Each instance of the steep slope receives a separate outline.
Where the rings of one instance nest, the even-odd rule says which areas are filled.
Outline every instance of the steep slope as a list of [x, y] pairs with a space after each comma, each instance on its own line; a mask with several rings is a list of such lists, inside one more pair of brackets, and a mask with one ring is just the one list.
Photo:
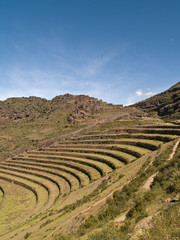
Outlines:
[[176, 119], [180, 118], [180, 82], [179, 82], [167, 90], [161, 93], [147, 99], [138, 103], [134, 104], [133, 106], [143, 110], [149, 113], [155, 112], [161, 117], [165, 119]]

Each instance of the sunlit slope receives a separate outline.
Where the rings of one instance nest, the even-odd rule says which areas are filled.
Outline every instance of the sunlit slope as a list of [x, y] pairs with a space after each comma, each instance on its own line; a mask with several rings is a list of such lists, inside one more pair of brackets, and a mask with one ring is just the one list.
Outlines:
[[[76, 229], [80, 225], [79, 219], [77, 222], [77, 227], [74, 221], [74, 216], [79, 215], [82, 210], [86, 212], [87, 217], [90, 213], [89, 206], [93, 203], [92, 211], [99, 211], [99, 207], [106, 202], [102, 201], [98, 202], [98, 200], [107, 195], [126, 182], [130, 180], [140, 167], [152, 154], [156, 152], [165, 144], [179, 138], [180, 130], [176, 125], [168, 124], [149, 125], [145, 122], [144, 124], [126, 123], [117, 121], [110, 124], [102, 124], [92, 131], [88, 131], [84, 134], [46, 147], [30, 151], [7, 160], [0, 164], [0, 207], [7, 203], [5, 198], [9, 193], [5, 193], [5, 184], [11, 187], [14, 186], [21, 189], [27, 197], [26, 201], [32, 200], [31, 208], [26, 209], [27, 214], [21, 216], [21, 221], [17, 221], [8, 229], [9, 224], [5, 221], [6, 215], [10, 214], [11, 209], [5, 208], [4, 213], [1, 218], [4, 227], [1, 232], [0, 239], [22, 239], [27, 235], [29, 239], [53, 239], [53, 230], [58, 232], [59, 226], [65, 229], [73, 224]], [[17, 204], [17, 208], [22, 208], [20, 199]], [[72, 224], [68, 222], [71, 215], [73, 219]], [[67, 232], [72, 232], [69, 228]]]

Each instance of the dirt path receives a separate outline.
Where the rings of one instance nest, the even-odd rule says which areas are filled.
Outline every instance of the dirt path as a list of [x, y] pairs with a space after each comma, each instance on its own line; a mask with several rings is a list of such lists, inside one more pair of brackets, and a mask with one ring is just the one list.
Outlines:
[[148, 178], [148, 180], [146, 182], [143, 187], [144, 190], [150, 190], [150, 187], [153, 182], [155, 177], [156, 177], [157, 173], [154, 174]]
[[[156, 176], [158, 172], [156, 172], [156, 173], [149, 177], [145, 184], [144, 183], [143, 189], [146, 190], [150, 190], [150, 187], [154, 180], [154, 179]], [[178, 140], [175, 144], [173, 148], [173, 150], [168, 159], [168, 161], [172, 160], [172, 159], [174, 156], [176, 152], [178, 146], [180, 142], [180, 140]]]
[[174, 146], [172, 153], [170, 155], [168, 160], [170, 161], [171, 159], [172, 161], [172, 157], [173, 158], [179, 144], [180, 140], [178, 140]]
[[125, 221], [126, 217], [126, 214], [123, 214], [123, 215], [116, 219], [115, 220], [116, 223], [120, 223], [124, 221]]

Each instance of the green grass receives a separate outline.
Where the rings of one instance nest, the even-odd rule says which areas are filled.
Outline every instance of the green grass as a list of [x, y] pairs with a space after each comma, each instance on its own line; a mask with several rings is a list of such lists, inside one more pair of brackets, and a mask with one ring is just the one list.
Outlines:
[[112, 147], [116, 146], [114, 147], [122, 148], [132, 151], [139, 153], [141, 155], [143, 155], [149, 153], [151, 150], [135, 146], [131, 145], [115, 144], [117, 145], [111, 145]]

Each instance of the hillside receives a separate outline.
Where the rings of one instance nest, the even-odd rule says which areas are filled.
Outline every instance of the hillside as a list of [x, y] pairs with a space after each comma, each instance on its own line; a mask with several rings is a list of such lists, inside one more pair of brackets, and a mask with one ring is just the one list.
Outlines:
[[[65, 239], [91, 240], [102, 239], [139, 239], [139, 235], [150, 220], [160, 212], [165, 212], [168, 208], [172, 216], [178, 207], [179, 191], [179, 167], [179, 142], [180, 130], [177, 125], [160, 122], [157, 124], [156, 119], [147, 118], [143, 117], [126, 120], [115, 120], [98, 124], [92, 129], [86, 129], [78, 134], [66, 140], [60, 140], [49, 145], [19, 154], [0, 163], [0, 187], [1, 191], [0, 206], [0, 239], [6, 240], [31, 239], [37, 240], [46, 239], [60, 240]], [[169, 225], [168, 235], [172, 233], [173, 226]], [[172, 234], [176, 237], [178, 233], [175, 228]], [[177, 213], [173, 224], [176, 224], [178, 216]]]
[[157, 115], [161, 117], [164, 119], [170, 120], [179, 119], [180, 117], [180, 82], [179, 82], [167, 90], [161, 93], [147, 99], [138, 103], [134, 104], [133, 106], [139, 109], [141, 109], [147, 112], [152, 114], [153, 112], [159, 114]]
[[102, 121], [108, 121], [117, 117], [128, 119], [135, 116], [142, 116], [143, 112], [134, 108], [125, 108], [121, 105], [116, 105], [108, 104], [98, 99], [83, 95], [76, 96], [68, 94], [64, 95], [55, 97], [52, 100], [48, 100], [37, 97], [21, 98], [10, 98], [4, 101], [0, 101], [0, 133], [1, 137], [0, 142], [0, 160], [4, 159], [16, 153], [41, 145], [44, 140], [46, 145], [49, 141], [53, 142], [62, 135], [70, 133], [77, 130], [82, 129]]
[[[164, 121], [159, 116], [153, 117], [147, 112], [137, 108], [108, 104], [100, 100], [83, 95], [77, 96], [67, 94], [62, 96], [58, 96], [51, 100], [34, 97], [26, 98], [11, 98], [0, 103], [1, 145], [0, 154], [1, 158], [0, 165], [0, 240], [45, 240], [144, 240], [152, 240], [180, 239], [179, 230], [180, 212], [179, 204], [180, 196], [179, 179], [180, 139], [180, 126], [174, 121]], [[176, 92], [179, 85], [172, 87], [169, 94]]]
[[108, 104], [95, 98], [91, 98], [85, 95], [75, 96], [69, 94], [65, 94], [67, 95], [57, 96], [51, 100], [47, 100], [42, 98], [37, 97], [21, 98], [10, 98], [4, 101], [0, 101], [0, 118], [3, 119], [14, 120], [23, 119], [29, 120], [46, 117], [50, 117], [56, 112], [64, 114], [68, 115], [77, 115], [77, 121], [81, 118], [85, 118], [95, 114], [102, 111], [104, 107], [108, 105]]

